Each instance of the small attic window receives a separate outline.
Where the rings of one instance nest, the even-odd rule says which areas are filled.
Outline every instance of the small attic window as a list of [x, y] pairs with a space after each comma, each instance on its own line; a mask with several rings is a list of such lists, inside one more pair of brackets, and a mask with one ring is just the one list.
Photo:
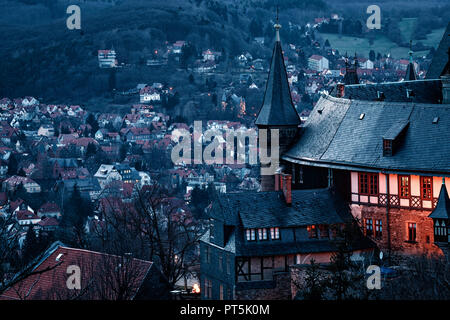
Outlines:
[[437, 124], [439, 120], [439, 117], [434, 117], [433, 121], [432, 122], [433, 124]]
[[383, 156], [392, 156], [392, 143], [393, 141], [389, 139], [383, 139]]
[[359, 117], [359, 120], [363, 120], [365, 116], [365, 113], [361, 113]]
[[399, 147], [404, 136], [409, 126], [409, 120], [401, 120], [393, 123], [391, 126], [382, 137], [383, 145], [383, 156], [391, 156], [395, 153], [397, 148]]
[[324, 109], [319, 109], [316, 111], [320, 114], [322, 114], [323, 110]]
[[382, 101], [386, 98], [385, 97], [384, 92], [380, 91], [377, 91], [377, 100]]
[[411, 98], [415, 96], [415, 95], [414, 91], [410, 89], [406, 89], [406, 96], [407, 98]]
[[58, 254], [58, 255], [55, 260], [56, 261], [60, 261], [61, 257], [62, 259], [63, 254], [62, 253]]

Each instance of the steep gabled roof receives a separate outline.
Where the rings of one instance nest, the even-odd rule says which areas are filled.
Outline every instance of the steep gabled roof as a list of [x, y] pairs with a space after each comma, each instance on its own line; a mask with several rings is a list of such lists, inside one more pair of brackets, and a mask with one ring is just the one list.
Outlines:
[[[450, 104], [427, 104], [363, 101], [334, 98], [330, 96], [322, 96], [308, 118], [297, 142], [281, 157], [287, 161], [317, 166], [343, 168], [354, 170], [358, 168], [377, 170], [383, 169], [404, 172], [450, 173], [450, 129]], [[409, 120], [409, 125], [395, 154], [390, 157], [383, 156], [382, 138], [391, 128], [402, 129], [401, 123], [405, 123]]]
[[438, 79], [443, 73], [445, 68], [449, 61], [448, 56], [448, 51], [450, 47], [450, 22], [449, 22], [445, 31], [442, 39], [438, 47], [438, 48], [434, 54], [433, 58], [426, 75], [426, 79]]
[[263, 103], [255, 122], [256, 125], [269, 125], [292, 126], [299, 125], [301, 122], [297, 112], [292, 102], [290, 90], [283, 55], [281, 44], [277, 35], [277, 40], [274, 47], [270, 70], [269, 73]]
[[417, 76], [415, 71], [413, 59], [412, 54], [413, 54], [412, 47], [412, 41], [410, 41], [409, 60], [405, 77], [404, 81], [405, 80], [417, 80]]
[[449, 198], [445, 184], [445, 180], [443, 180], [437, 204], [435, 208], [431, 214], [429, 216], [430, 218], [437, 219], [449, 219], [450, 217], [450, 198]]

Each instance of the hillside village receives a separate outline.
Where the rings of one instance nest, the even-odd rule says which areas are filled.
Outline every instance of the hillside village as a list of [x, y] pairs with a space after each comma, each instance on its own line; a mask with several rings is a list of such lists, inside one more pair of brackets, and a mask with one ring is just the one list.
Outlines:
[[[172, 138], [180, 129], [189, 131], [192, 139], [198, 139], [194, 132], [194, 120], [202, 120], [202, 130], [215, 129], [225, 134], [228, 130], [243, 130], [256, 129], [255, 121], [263, 101], [272, 54], [273, 39], [260, 34], [251, 39], [251, 44], [262, 48], [257, 55], [244, 50], [235, 55], [220, 47], [199, 48], [186, 39], [161, 43], [153, 48], [140, 67], [154, 77], [167, 70], [184, 75], [186, 81], [169, 82], [167, 77], [147, 83], [137, 83], [124, 89], [120, 74], [131, 67], [122, 51], [107, 43], [89, 58], [106, 76], [111, 108], [91, 108], [69, 102], [53, 104], [38, 97], [3, 97], [0, 101], [0, 214], [9, 236], [17, 242], [10, 260], [2, 268], [0, 286], [13, 278], [20, 269], [37, 258], [41, 252], [53, 248], [46, 257], [58, 254], [75, 255], [77, 248], [115, 254], [127, 249], [110, 246], [121, 242], [108, 233], [111, 226], [115, 228], [121, 214], [132, 220], [147, 209], [139, 207], [143, 199], [158, 198], [155, 211], [166, 216], [164, 222], [194, 238], [182, 251], [184, 255], [170, 253], [169, 260], [185, 259], [182, 267], [176, 264], [178, 273], [163, 272], [173, 290], [195, 300], [199, 295], [199, 286], [208, 291], [209, 284], [200, 283], [200, 251], [198, 241], [205, 231], [210, 232], [211, 203], [219, 196], [227, 197], [236, 192], [254, 192], [262, 190], [259, 165], [241, 164], [173, 164], [171, 154], [176, 142]], [[416, 57], [414, 45], [410, 44], [408, 56], [397, 57], [373, 51], [367, 56], [357, 52], [340, 52], [320, 35], [323, 25], [343, 18], [334, 13], [327, 17], [318, 17], [305, 25], [289, 27], [300, 30], [298, 42], [282, 42], [282, 55], [292, 102], [303, 127], [321, 96], [337, 92], [344, 85], [370, 85], [383, 82], [401, 82], [425, 79], [432, 59], [432, 53]], [[158, 258], [164, 266], [164, 253], [133, 252], [134, 257]], [[145, 221], [142, 225], [135, 235], [146, 233]], [[126, 241], [139, 241], [130, 236]], [[383, 92], [376, 91], [382, 101]], [[128, 226], [128, 219], [121, 227]]]

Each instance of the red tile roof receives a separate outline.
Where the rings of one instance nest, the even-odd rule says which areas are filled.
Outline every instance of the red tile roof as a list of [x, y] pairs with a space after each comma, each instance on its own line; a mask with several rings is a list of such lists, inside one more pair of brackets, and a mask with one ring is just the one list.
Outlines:
[[[55, 243], [42, 260], [35, 266], [34, 272], [49, 270], [39, 274], [35, 274], [28, 277], [9, 288], [0, 296], [0, 300], [15, 300], [24, 299], [33, 300], [56, 299], [72, 299], [76, 298], [94, 300], [118, 300], [119, 285], [125, 281], [130, 284], [123, 293], [122, 298], [126, 300], [133, 299], [152, 266], [152, 262], [136, 259], [129, 259], [97, 252], [66, 247], [61, 244]], [[67, 282], [69, 275], [68, 266], [78, 266], [80, 270], [81, 290], [67, 288]]]

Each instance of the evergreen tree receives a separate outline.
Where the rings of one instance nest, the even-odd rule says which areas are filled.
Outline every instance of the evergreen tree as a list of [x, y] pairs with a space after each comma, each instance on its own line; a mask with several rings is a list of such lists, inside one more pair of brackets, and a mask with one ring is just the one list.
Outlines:
[[89, 157], [96, 154], [97, 150], [96, 146], [92, 143], [89, 143], [86, 150], [86, 158], [90, 158]]
[[26, 174], [23, 168], [20, 168], [17, 173], [18, 176], [26, 177]]
[[120, 161], [122, 161], [126, 158], [128, 150], [128, 147], [126, 143], [124, 143], [120, 145], [119, 152], [119, 157]]
[[373, 61], [371, 62], [375, 61], [376, 57], [375, 51], [374, 50], [370, 50], [369, 55], [369, 60]]
[[40, 253], [39, 250], [38, 241], [34, 230], [32, 226], [30, 226], [27, 231], [22, 252], [23, 261], [26, 265], [28, 263]]
[[337, 231], [337, 249], [331, 256], [329, 268], [331, 272], [331, 276], [328, 280], [328, 284], [327, 285], [336, 300], [340, 300], [354, 298], [362, 298], [354, 296], [355, 292], [361, 292], [361, 287], [365, 286], [360, 282], [364, 280], [365, 273], [361, 271], [358, 264], [351, 259], [353, 253], [352, 249], [357, 242], [362, 240], [360, 229], [355, 220], [346, 224], [343, 229]]
[[12, 175], [16, 175], [18, 168], [18, 162], [16, 157], [15, 154], [11, 154], [10, 159], [9, 157], [8, 168], [7, 174], [11, 176]]
[[310, 260], [310, 266], [306, 267], [304, 283], [299, 285], [295, 282], [294, 282], [299, 288], [295, 298], [297, 300], [320, 300], [323, 298], [326, 287], [326, 282], [324, 277], [319, 269], [319, 265], [315, 262], [314, 258]]
[[92, 113], [90, 113], [86, 119], [86, 124], [88, 124], [90, 125], [92, 129], [91, 132], [94, 134], [98, 131], [99, 127], [98, 121], [97, 121]]

